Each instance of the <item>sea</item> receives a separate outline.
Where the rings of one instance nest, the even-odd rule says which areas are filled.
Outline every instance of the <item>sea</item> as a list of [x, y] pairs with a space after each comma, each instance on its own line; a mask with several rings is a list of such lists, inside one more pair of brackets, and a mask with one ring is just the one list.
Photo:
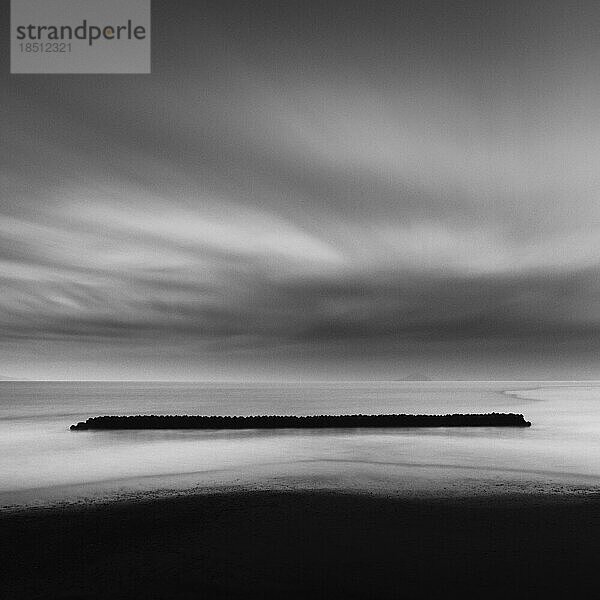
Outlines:
[[[353, 493], [443, 497], [497, 493], [594, 493], [600, 490], [600, 382], [512, 381], [272, 383], [78, 382], [1, 381], [0, 386], [0, 510], [12, 510], [24, 507], [134, 500], [157, 496], [226, 491], [231, 489], [324, 490]], [[69, 426], [92, 416], [137, 414], [256, 415], [378, 414], [391, 413], [428, 414], [468, 413], [505, 412], [522, 413], [533, 425], [529, 428], [473, 428], [195, 431], [69, 431]]]

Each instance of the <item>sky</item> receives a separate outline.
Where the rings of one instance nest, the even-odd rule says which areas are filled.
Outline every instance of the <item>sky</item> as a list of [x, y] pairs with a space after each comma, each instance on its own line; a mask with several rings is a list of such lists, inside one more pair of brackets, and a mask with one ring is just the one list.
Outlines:
[[[204, 380], [399, 379], [417, 373], [433, 379], [600, 379], [600, 5], [596, 2], [409, 1], [155, 2], [152, 14], [152, 75], [9, 75], [8, 52], [2, 53], [0, 89], [0, 376], [38, 379], [200, 379]], [[2, 3], [2, 38], [8, 40], [8, 3]]]

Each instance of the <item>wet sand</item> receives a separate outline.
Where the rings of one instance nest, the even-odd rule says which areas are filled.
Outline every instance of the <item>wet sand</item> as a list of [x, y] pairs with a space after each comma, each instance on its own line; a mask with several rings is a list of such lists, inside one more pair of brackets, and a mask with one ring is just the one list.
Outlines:
[[560, 594], [572, 596], [596, 590], [600, 549], [600, 495], [488, 495], [480, 497], [430, 498], [388, 498], [327, 492], [241, 491], [64, 508], [33, 509], [0, 513], [1, 557], [0, 597], [9, 600], [36, 598], [89, 599], [136, 598], [433, 598], [449, 596], [531, 598]]

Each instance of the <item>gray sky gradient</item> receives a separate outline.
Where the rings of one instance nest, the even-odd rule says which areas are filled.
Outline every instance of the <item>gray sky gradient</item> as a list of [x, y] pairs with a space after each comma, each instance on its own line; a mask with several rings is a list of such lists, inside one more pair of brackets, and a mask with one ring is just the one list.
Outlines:
[[416, 2], [153, 3], [153, 75], [8, 76], [8, 57], [4, 57], [0, 93], [0, 372], [6, 375], [47, 378], [316, 378], [398, 378], [417, 370], [435, 378], [600, 378], [600, 198], [600, 6], [593, 2]]

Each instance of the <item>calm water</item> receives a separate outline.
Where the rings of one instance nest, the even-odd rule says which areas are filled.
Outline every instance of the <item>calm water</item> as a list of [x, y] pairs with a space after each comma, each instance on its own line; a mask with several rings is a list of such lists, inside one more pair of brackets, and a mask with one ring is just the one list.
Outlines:
[[[390, 492], [435, 489], [452, 493], [459, 489], [481, 490], [509, 486], [527, 488], [574, 486], [592, 490], [600, 485], [600, 383], [517, 382], [367, 383], [239, 385], [235, 384], [0, 382], [0, 507], [60, 501], [72, 502], [134, 494], [237, 485], [260, 487], [316, 487]], [[177, 431], [117, 432], [69, 432], [68, 425], [98, 414], [294, 414], [491, 412], [522, 412], [534, 425], [528, 429], [453, 429], [226, 432]]]

